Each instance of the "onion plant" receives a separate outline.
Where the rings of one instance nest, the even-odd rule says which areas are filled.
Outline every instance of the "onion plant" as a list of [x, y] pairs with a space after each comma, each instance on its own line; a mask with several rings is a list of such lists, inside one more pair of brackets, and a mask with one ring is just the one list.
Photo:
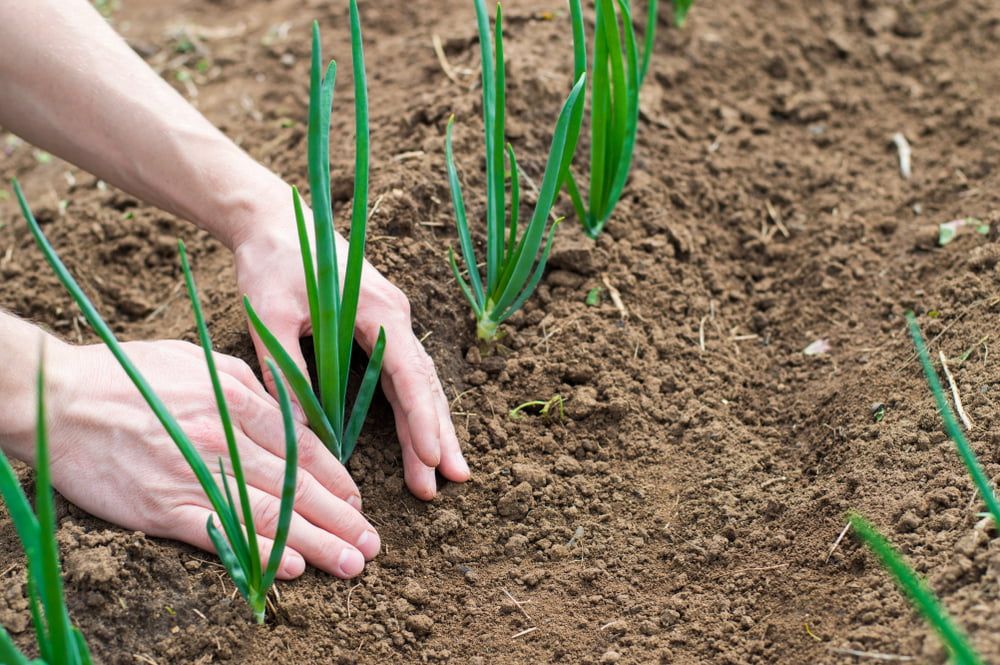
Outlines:
[[982, 661], [969, 644], [967, 639], [960, 629], [956, 627], [931, 590], [880, 532], [859, 514], [852, 512], [849, 516], [850, 524], [857, 535], [877, 557], [912, 605], [934, 630], [946, 646], [952, 657], [952, 661], [958, 665], [981, 665]]
[[31, 506], [6, 456], [0, 451], [0, 490], [28, 560], [28, 591], [30, 611], [40, 658], [30, 661], [15, 645], [6, 631], [0, 626], [0, 663], [7, 665], [89, 665], [92, 661], [84, 638], [79, 630], [71, 624], [64, 597], [56, 536], [56, 524], [50, 473], [45, 411], [43, 363], [40, 359], [36, 382], [37, 396], [35, 511]]
[[380, 374], [385, 344], [384, 330], [380, 330], [349, 416], [347, 412], [347, 391], [353, 344], [353, 337], [363, 266], [367, 217], [370, 149], [367, 88], [361, 30], [356, 0], [351, 0], [350, 13], [356, 124], [356, 156], [354, 194], [349, 250], [342, 293], [339, 282], [339, 270], [334, 241], [335, 236], [331, 198], [329, 146], [330, 119], [336, 74], [336, 62], [331, 61], [323, 75], [319, 23], [313, 22], [308, 139], [308, 163], [316, 247], [316, 260], [314, 264], [299, 192], [294, 186], [292, 192], [309, 306], [320, 393], [314, 392], [309, 380], [257, 315], [247, 297], [244, 302], [251, 325], [286, 377], [312, 428], [330, 451], [344, 464], [350, 458], [369, 408]]
[[[640, 59], [629, 0], [595, 0], [594, 48], [591, 59], [590, 92], [591, 99], [589, 123], [590, 128], [589, 187], [586, 197], [570, 168], [571, 159], [564, 162], [563, 177], [575, 211], [586, 234], [595, 239], [603, 229], [622, 195], [631, 167], [639, 120], [639, 93], [649, 67], [657, 17], [658, 0], [649, 0], [643, 51]], [[579, 78], [587, 69], [586, 37], [580, 0], [569, 0], [573, 27], [575, 74]], [[580, 134], [584, 117], [583, 98], [574, 112], [571, 133], [574, 138]], [[675, 12], [687, 10], [683, 2], [675, 7]]]
[[[572, 132], [572, 113], [582, 95], [586, 74], [582, 72], [563, 106], [556, 125], [535, 208], [523, 231], [519, 230], [520, 176], [514, 152], [505, 135], [506, 75], [502, 34], [502, 9], [497, 5], [495, 25], [495, 59], [491, 48], [489, 19], [484, 0], [475, 0], [482, 61], [482, 89], [485, 143], [487, 203], [486, 208], [486, 281], [481, 277], [469, 228], [463, 196], [454, 158], [452, 139], [454, 116], [449, 120], [446, 133], [446, 161], [462, 256], [468, 276], [468, 281], [462, 276], [453, 251], [449, 250], [449, 260], [455, 276], [476, 317], [478, 337], [483, 340], [495, 340], [499, 324], [519, 309], [535, 289], [543, 274], [558, 221], [548, 224], [548, 218], [560, 188], [562, 165], [570, 161], [576, 146], [576, 137]], [[510, 162], [510, 212], [507, 216], [505, 152]], [[544, 249], [535, 263], [544, 239]]]
[[986, 505], [996, 527], [1000, 530], [1000, 504], [991, 483], [957, 421], [945, 396], [939, 379], [929, 357], [923, 337], [913, 312], [906, 312], [906, 318], [909, 331], [915, 346], [921, 364], [943, 422], [945, 431], [954, 443], [960, 456]]
[[683, 27], [688, 13], [694, 1], [695, 0], [673, 0], [673, 13], [674, 25], [677, 27]]
[[[221, 490], [195, 446], [126, 354], [111, 330], [62, 262], [40, 228], [27, 203], [18, 183], [14, 181], [14, 189], [30, 230], [49, 265], [80, 308], [89, 324], [109, 349], [141, 394], [182, 454], [205, 492], [221, 524], [221, 532], [210, 515], [206, 525], [209, 536], [234, 584], [250, 606], [258, 623], [264, 622], [268, 592], [273, 583], [287, 539], [291, 519], [296, 482], [297, 448], [290, 399], [278, 370], [269, 358], [267, 364], [276, 385], [283, 421], [285, 437], [285, 469], [278, 521], [272, 551], [265, 566], [261, 560], [252, 513], [231, 419], [223, 394], [205, 321], [183, 243], [179, 243], [181, 264], [226, 440], [232, 475], [236, 482], [239, 505], [234, 501], [222, 459], [217, 460], [223, 485]], [[241, 516], [246, 529], [240, 526]]]

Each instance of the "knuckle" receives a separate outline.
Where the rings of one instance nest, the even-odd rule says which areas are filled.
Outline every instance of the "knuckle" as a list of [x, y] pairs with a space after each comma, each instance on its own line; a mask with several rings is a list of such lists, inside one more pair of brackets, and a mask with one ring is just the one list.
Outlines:
[[296, 480], [296, 485], [294, 499], [294, 505], [299, 506], [308, 506], [313, 499], [316, 488], [317, 481], [309, 474], [305, 472], [300, 472]]
[[276, 531], [279, 519], [279, 510], [275, 502], [265, 498], [257, 501], [253, 508], [252, 512], [254, 523], [254, 527], [257, 532], [269, 536]]
[[248, 389], [241, 383], [232, 379], [228, 380], [222, 379], [222, 389], [223, 397], [230, 411], [237, 413], [242, 413], [247, 405], [248, 395]]
[[316, 556], [318, 560], [328, 562], [328, 565], [335, 565], [339, 560], [340, 554], [344, 548], [344, 543], [337, 538], [331, 537], [324, 537], [316, 545]]
[[319, 445], [309, 431], [305, 426], [299, 426], [296, 430], [296, 440], [298, 463], [300, 467], [308, 468], [314, 465], [319, 459]]
[[[221, 454], [227, 450], [225, 438], [219, 423], [208, 418], [203, 418], [193, 423], [186, 428], [191, 439], [203, 453], [214, 456]], [[184, 459], [178, 455], [181, 461]]]
[[410, 301], [401, 289], [385, 280], [379, 290], [378, 299], [386, 308], [398, 315], [409, 319], [411, 312], [411, 308]]

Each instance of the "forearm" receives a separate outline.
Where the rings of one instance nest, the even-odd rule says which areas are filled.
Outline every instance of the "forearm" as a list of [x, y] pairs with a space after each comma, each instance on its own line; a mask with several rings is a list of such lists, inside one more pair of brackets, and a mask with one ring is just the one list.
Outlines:
[[6, 454], [21, 460], [30, 461], [34, 459], [34, 438], [36, 429], [35, 384], [39, 353], [43, 340], [47, 361], [47, 398], [58, 392], [60, 383], [59, 370], [67, 364], [63, 359], [69, 348], [66, 344], [33, 325], [0, 310], [0, 357], [4, 358], [4, 368], [0, 375], [0, 447]]
[[233, 249], [247, 233], [245, 226], [260, 218], [260, 202], [291, 195], [282, 181], [236, 146], [146, 65], [85, 0], [35, 0], [30, 3], [0, 3], [0, 125], [147, 202], [198, 224]]

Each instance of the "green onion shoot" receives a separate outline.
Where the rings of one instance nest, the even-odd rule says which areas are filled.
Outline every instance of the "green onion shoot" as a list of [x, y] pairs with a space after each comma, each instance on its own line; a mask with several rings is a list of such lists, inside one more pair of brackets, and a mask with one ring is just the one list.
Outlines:
[[[276, 385], [284, 423], [286, 458], [278, 525], [270, 557], [265, 566], [261, 563], [252, 516], [230, 416], [222, 392], [212, 353], [212, 348], [194, 281], [192, 277], [183, 243], [179, 243], [182, 268], [223, 427], [240, 503], [237, 507], [228, 484], [226, 471], [220, 458], [219, 468], [223, 481], [223, 490], [219, 488], [201, 455], [145, 379], [127, 356], [111, 330], [69, 272], [43, 233], [28, 205], [16, 179], [12, 185], [31, 232], [51, 268], [82, 311], [89, 324], [107, 346], [155, 414], [193, 471], [217, 515], [222, 528], [221, 533], [210, 517], [206, 526], [210, 538], [235, 586], [251, 607], [255, 620], [262, 624], [265, 618], [268, 592], [273, 582], [286, 543], [292, 513], [297, 464], [296, 436], [289, 397], [277, 368], [269, 359], [267, 363]], [[245, 533], [240, 523], [241, 514], [246, 526]]]
[[40, 660], [30, 660], [18, 649], [5, 629], [0, 626], [0, 664], [9, 665], [88, 665], [92, 662], [86, 642], [81, 632], [71, 624], [65, 600], [56, 537], [56, 522], [50, 473], [44, 392], [44, 357], [40, 359], [36, 378], [37, 394], [35, 512], [32, 508], [6, 456], [0, 451], [0, 491], [28, 560], [28, 586], [29, 604]]
[[336, 76], [336, 62], [331, 61], [323, 75], [319, 23], [313, 22], [308, 139], [308, 162], [317, 258], [314, 265], [300, 195], [294, 186], [292, 193], [306, 285], [319, 382], [318, 395], [309, 381], [254, 310], [248, 298], [243, 298], [246, 311], [253, 328], [286, 377], [313, 431], [342, 463], [346, 463], [353, 453], [380, 375], [385, 345], [384, 329], [380, 329], [351, 411], [347, 413], [347, 391], [364, 255], [367, 218], [370, 148], [367, 86], [360, 21], [356, 1], [350, 0], [350, 14], [356, 125], [356, 163], [350, 241], [343, 288], [339, 285], [339, 270], [335, 248], [331, 190], [329, 148], [330, 120]]
[[874, 554], [893, 579], [912, 605], [934, 630], [948, 649], [955, 665], [982, 665], [982, 661], [969, 644], [967, 639], [961, 630], [957, 628], [931, 590], [880, 532], [859, 514], [850, 512], [848, 518], [855, 533]]
[[[467, 277], [460, 270], [453, 250], [448, 250], [451, 269], [475, 315], [479, 340], [490, 341], [496, 338], [499, 325], [519, 309], [534, 291], [542, 276], [551, 248], [557, 221], [549, 224], [548, 219], [560, 189], [563, 164], [571, 161], [577, 140], [571, 133], [574, 111], [582, 97], [586, 74], [581, 72], [558, 117], [535, 208], [523, 230], [519, 229], [520, 179], [518, 167], [512, 146], [506, 142], [505, 126], [506, 78], [502, 32], [502, 9], [497, 5], [495, 25], [495, 59], [491, 48], [489, 19], [484, 0], [476, 0], [475, 4], [481, 52], [487, 195], [486, 217], [486, 280], [481, 276], [468, 223], [462, 191], [454, 158], [452, 135], [454, 116], [448, 122], [446, 134], [446, 162], [462, 257]], [[510, 204], [508, 218], [506, 199], [506, 155], [510, 164]]]
[[1000, 529], [1000, 505], [991, 483], [957, 421], [945, 396], [938, 376], [932, 364], [919, 326], [913, 313], [907, 311], [906, 316], [908, 328], [925, 375], [944, 425], [945, 431], [952, 440], [975, 485], [984, 501], [993, 520], [995, 528]]
[[[589, 186], [586, 197], [571, 170], [569, 161], [564, 165], [563, 178], [577, 216], [586, 234], [595, 239], [604, 228], [623, 193], [632, 164], [639, 119], [639, 93], [649, 67], [656, 25], [658, 0], [649, 0], [643, 50], [640, 60], [629, 0], [617, 0], [617, 11], [613, 0], [596, 0], [594, 38], [590, 77], [590, 133]], [[579, 77], [587, 71], [586, 41], [581, 0], [570, 0], [571, 18], [573, 29], [575, 76]], [[573, 137], [580, 135], [584, 112], [584, 103], [582, 97], [574, 114]]]

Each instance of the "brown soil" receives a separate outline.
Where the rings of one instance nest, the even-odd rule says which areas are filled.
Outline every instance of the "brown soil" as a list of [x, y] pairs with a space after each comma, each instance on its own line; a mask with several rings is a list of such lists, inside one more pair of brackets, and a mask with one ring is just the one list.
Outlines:
[[[952, 364], [975, 428], [971, 436], [990, 475], [1000, 474], [1000, 416], [994, 342], [1000, 244], [970, 231], [943, 249], [934, 246], [934, 224], [967, 216], [998, 222], [1000, 5], [989, 0], [849, 0], [841, 2], [698, 2], [684, 31], [662, 29], [646, 89], [636, 172], [607, 233], [591, 245], [568, 222], [560, 229], [551, 270], [495, 355], [479, 353], [466, 306], [442, 257], [454, 234], [443, 164], [443, 127], [450, 112], [458, 113], [457, 145], [472, 211], [481, 209], [478, 61], [472, 5], [468, 0], [387, 0], [362, 3], [373, 110], [374, 162], [370, 259], [410, 294], [417, 322], [445, 382], [475, 478], [425, 505], [406, 493], [388, 409], [376, 404], [351, 467], [386, 548], [358, 580], [345, 582], [314, 572], [281, 586], [281, 611], [270, 626], [256, 628], [212, 557], [184, 546], [121, 531], [62, 503], [60, 529], [71, 610], [103, 663], [532, 663], [851, 663], [843, 648], [914, 656], [918, 662], [944, 663], [944, 651], [871, 558], [849, 537], [828, 557], [849, 508], [860, 509], [890, 535], [929, 580], [989, 662], [1000, 662], [1000, 542], [977, 531], [973, 488], [941, 427], [904, 330], [902, 312], [914, 307], [935, 350], [969, 358]], [[63, 257], [124, 338], [194, 338], [189, 309], [180, 292], [174, 238], [188, 240], [219, 347], [249, 359], [252, 354], [237, 300], [229, 255], [205, 236], [57, 161], [39, 163], [29, 146], [6, 140], [0, 154], [0, 176], [21, 178]], [[174, 25], [222, 28], [203, 40], [209, 71], [193, 74], [199, 107], [251, 153], [296, 183], [305, 182], [306, 21], [319, 17], [331, 52], [346, 58], [346, 3], [284, 0], [125, 2], [113, 21], [152, 64], [174, 80]], [[528, 174], [537, 179], [557, 109], [568, 88], [570, 52], [564, 2], [511, 0], [506, 8], [510, 60], [510, 137]], [[94, 341], [37, 253], [10, 200], [0, 203], [0, 304], [71, 339]], [[1, 621], [28, 645], [22, 559], [11, 523], [0, 521]], [[348, 73], [334, 119], [335, 197], [341, 209], [348, 202], [352, 155]], [[566, 420], [506, 416], [521, 401], [566, 396]], [[914, 177], [901, 179], [889, 137], [903, 131], [914, 146]], [[618, 289], [630, 316], [623, 320], [612, 301], [588, 308], [584, 296], [605, 280]], [[447, 80], [430, 45], [438, 33], [459, 83]], [[833, 350], [807, 357], [802, 349], [824, 337]], [[887, 407], [881, 423], [870, 412], [876, 402]]]

